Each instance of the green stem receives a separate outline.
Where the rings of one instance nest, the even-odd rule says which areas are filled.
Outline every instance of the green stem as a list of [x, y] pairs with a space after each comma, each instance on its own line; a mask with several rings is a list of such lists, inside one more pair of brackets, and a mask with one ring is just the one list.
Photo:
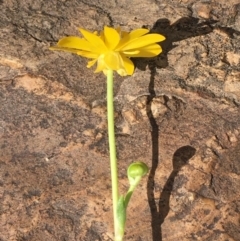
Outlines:
[[116, 148], [115, 141], [114, 120], [114, 111], [113, 90], [113, 72], [112, 70], [108, 70], [107, 75], [107, 106], [108, 126], [109, 147], [110, 157], [111, 178], [112, 184], [112, 192], [113, 208], [114, 226], [115, 240], [119, 240], [119, 235], [117, 214], [118, 194], [118, 176], [117, 167]]
[[132, 195], [135, 188], [135, 186], [130, 186], [128, 191], [125, 197], [125, 204], [127, 210], [127, 207]]

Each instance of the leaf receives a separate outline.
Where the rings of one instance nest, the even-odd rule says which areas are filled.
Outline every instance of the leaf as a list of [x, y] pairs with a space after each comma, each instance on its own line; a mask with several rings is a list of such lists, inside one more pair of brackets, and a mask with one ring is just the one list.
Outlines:
[[124, 196], [120, 196], [119, 200], [118, 198], [117, 211], [118, 228], [119, 233], [123, 238], [125, 228], [126, 218], [126, 207], [124, 199]]

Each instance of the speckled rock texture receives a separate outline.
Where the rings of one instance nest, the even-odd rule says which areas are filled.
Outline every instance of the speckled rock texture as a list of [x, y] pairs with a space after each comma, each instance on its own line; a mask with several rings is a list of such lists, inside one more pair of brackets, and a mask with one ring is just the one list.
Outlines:
[[101, 30], [104, 25], [119, 26], [127, 31], [143, 27], [166, 36], [166, 41], [162, 42], [163, 53], [152, 59], [139, 58], [134, 60], [136, 68], [133, 76], [125, 77], [115, 76], [115, 94], [116, 128], [120, 186], [121, 193], [127, 190], [126, 168], [132, 161], [139, 160], [146, 162], [150, 168], [149, 175], [143, 179], [133, 197], [129, 206], [125, 241], [240, 241], [240, 235], [240, 4], [239, 0], [136, 0], [128, 1], [70, 0], [37, 1], [29, 0], [0, 0], [0, 166], [0, 241], [113, 241], [113, 230], [106, 116], [106, 82], [104, 74], [93, 74], [94, 69], [86, 69], [87, 60], [72, 54], [49, 51], [49, 46], [54, 45], [62, 36], [79, 35], [78, 26], [90, 30]]

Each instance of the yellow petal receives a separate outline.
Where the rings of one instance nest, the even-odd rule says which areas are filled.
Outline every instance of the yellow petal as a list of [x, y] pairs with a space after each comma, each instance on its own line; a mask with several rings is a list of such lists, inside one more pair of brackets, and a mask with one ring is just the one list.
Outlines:
[[148, 33], [150, 31], [147, 29], [138, 29], [134, 30], [129, 33], [122, 31], [122, 38], [118, 46], [117, 47], [118, 51], [120, 49], [128, 43], [134, 40], [135, 39], [140, 37]]
[[127, 51], [123, 51], [124, 54], [131, 57], [131, 56], [135, 56], [136, 55], [141, 52], [139, 51], [141, 50], [131, 50]]
[[87, 65], [87, 68], [89, 68], [93, 66], [97, 61], [97, 59], [96, 59], [89, 61]]
[[98, 36], [88, 31], [83, 29], [79, 29], [82, 34], [87, 41], [92, 45], [96, 48], [95, 49], [94, 51], [95, 51], [99, 53], [103, 53], [107, 51], [108, 51], [108, 50], [102, 39]]
[[137, 38], [144, 35], [148, 33], [150, 31], [147, 29], [138, 29], [134, 30], [129, 33], [130, 38], [132, 39]]
[[121, 76], [127, 76], [128, 75], [125, 69], [118, 69], [116, 72]]
[[81, 38], [73, 36], [68, 36], [70, 37], [65, 37], [59, 40], [59, 42], [57, 44], [58, 47], [62, 47], [66, 48], [77, 49], [81, 50], [92, 51], [92, 45], [90, 44], [85, 40]]
[[108, 65], [108, 68], [113, 70], [117, 70], [121, 68], [123, 68], [123, 61], [121, 55], [117, 52], [110, 52], [104, 55], [104, 60], [107, 67]]
[[95, 73], [103, 71], [105, 69], [107, 69], [104, 59], [104, 55], [101, 55], [97, 60], [97, 67], [95, 71], [93, 72]]
[[106, 77], [108, 73], [108, 69], [103, 69], [103, 72]]
[[116, 26], [116, 31], [120, 34], [121, 33], [121, 29], [119, 25], [117, 28]]
[[82, 51], [78, 51], [77, 54], [84, 57], [89, 58], [94, 58], [92, 59], [98, 58], [99, 54], [93, 53], [94, 52]]
[[152, 44], [142, 48], [140, 48], [138, 52], [136, 52], [132, 50], [128, 51], [124, 51], [123, 53], [125, 56], [132, 57], [153, 57], [159, 55], [162, 51], [162, 49], [160, 45], [156, 44]]
[[107, 27], [106, 25], [104, 28], [105, 45], [106, 45], [108, 49], [113, 50], [118, 44], [120, 40], [120, 36], [118, 32], [115, 29]]
[[80, 50], [75, 49], [65, 48], [63, 47], [53, 46], [48, 49], [52, 50], [63, 51], [77, 54], [79, 51]]
[[126, 39], [130, 38], [126, 36], [128, 36], [129, 36], [129, 32], [125, 31], [122, 30], [121, 33], [121, 38], [124, 39], [126, 37], [128, 38]]
[[134, 71], [134, 65], [132, 61], [128, 58], [126, 57], [122, 54], [121, 55], [123, 62], [124, 68], [126, 71], [128, 75], [132, 75]]
[[120, 49], [123, 51], [134, 49], [136, 49], [144, 47], [150, 45], [154, 43], [160, 42], [166, 39], [165, 38], [165, 37], [159, 34], [147, 34], [149, 35], [145, 35], [134, 40], [129, 43], [128, 43], [123, 47]]
[[104, 43], [105, 41], [104, 31], [101, 31], [100, 34], [100, 36], [99, 36]]

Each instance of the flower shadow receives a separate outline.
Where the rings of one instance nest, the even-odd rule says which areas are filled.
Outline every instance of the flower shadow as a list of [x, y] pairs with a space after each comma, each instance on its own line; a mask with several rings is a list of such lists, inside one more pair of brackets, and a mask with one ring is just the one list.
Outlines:
[[173, 188], [174, 180], [180, 170], [195, 153], [196, 150], [190, 146], [185, 146], [180, 148], [174, 153], [173, 160], [173, 169], [160, 195], [159, 204], [156, 203], [156, 197], [154, 196], [155, 176], [156, 171], [159, 164], [159, 127], [155, 119], [151, 110], [152, 102], [156, 96], [154, 84], [156, 72], [156, 68], [166, 68], [168, 65], [167, 53], [175, 47], [177, 46], [173, 43], [193, 37], [207, 34], [213, 31], [214, 27], [211, 25], [216, 23], [216, 21], [207, 21], [200, 23], [198, 19], [190, 17], [180, 19], [171, 25], [169, 19], [159, 19], [154, 25], [151, 32], [156, 33], [160, 33], [166, 37], [166, 41], [162, 42], [161, 44], [163, 51], [159, 56], [151, 59], [138, 59], [134, 60], [135, 66], [141, 70], [145, 70], [148, 64], [151, 74], [148, 90], [149, 94], [147, 98], [146, 109], [149, 121], [152, 129], [151, 131], [152, 153], [152, 165], [151, 167], [147, 185], [147, 191], [148, 201], [151, 213], [152, 239], [154, 241], [162, 241], [162, 235], [161, 226], [169, 211], [169, 203], [171, 192]]
[[[161, 54], [154, 58], [149, 59], [137, 58], [133, 59], [136, 68], [141, 70], [145, 70], [149, 62], [154, 62], [155, 67], [160, 68], [166, 68], [168, 65], [168, 60], [167, 56], [169, 51], [178, 46], [175, 43], [189, 38], [208, 34], [212, 32], [216, 26], [214, 25], [218, 22], [215, 20], [211, 20], [200, 22], [199, 23], [199, 19], [192, 17], [183, 17], [176, 21], [175, 23], [171, 24], [169, 20], [165, 18], [159, 19], [156, 22], [153, 27], [150, 31], [152, 33], [157, 33], [161, 34], [166, 37], [166, 40], [161, 43], [162, 50]], [[230, 30], [229, 33], [233, 33]]]
[[159, 203], [155, 203], [157, 198], [154, 194], [155, 180], [155, 174], [160, 161], [159, 158], [159, 137], [160, 129], [155, 118], [154, 117], [151, 108], [152, 102], [156, 96], [155, 87], [155, 79], [157, 68], [167, 68], [169, 64], [168, 61], [168, 54], [173, 48], [177, 47], [177, 42], [194, 37], [210, 34], [215, 29], [225, 32], [230, 38], [234, 38], [234, 35], [240, 35], [240, 32], [228, 27], [223, 27], [219, 25], [218, 21], [212, 20], [200, 21], [199, 19], [192, 17], [184, 17], [171, 24], [169, 20], [165, 18], [157, 20], [150, 32], [162, 34], [166, 37], [165, 41], [161, 42], [161, 46], [163, 50], [161, 54], [153, 58], [132, 58], [136, 68], [145, 71], [147, 66], [149, 67], [151, 74], [148, 88], [149, 94], [147, 98], [146, 108], [147, 114], [151, 128], [152, 158], [152, 162], [147, 184], [147, 189], [148, 203], [150, 208], [151, 214], [152, 238], [153, 241], [162, 241], [162, 234], [161, 227], [170, 209], [169, 202], [175, 178], [181, 169], [194, 154], [196, 150], [190, 146], [185, 146], [180, 148], [174, 153], [173, 160], [173, 169], [164, 186], [160, 195]]

